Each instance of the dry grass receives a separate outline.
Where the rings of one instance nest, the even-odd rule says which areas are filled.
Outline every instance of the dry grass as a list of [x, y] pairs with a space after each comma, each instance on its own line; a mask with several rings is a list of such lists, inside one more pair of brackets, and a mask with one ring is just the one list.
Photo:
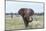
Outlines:
[[[6, 16], [6, 30], [18, 29], [25, 29], [24, 23], [22, 17], [20, 16], [14, 16], [12, 19], [10, 16]], [[36, 18], [34, 18], [34, 19], [31, 23], [30, 22], [28, 27], [29, 29], [32, 28], [36, 28], [34, 29], [39, 28], [43, 28], [43, 16], [36, 16]], [[37, 18], [37, 22], [36, 20]]]

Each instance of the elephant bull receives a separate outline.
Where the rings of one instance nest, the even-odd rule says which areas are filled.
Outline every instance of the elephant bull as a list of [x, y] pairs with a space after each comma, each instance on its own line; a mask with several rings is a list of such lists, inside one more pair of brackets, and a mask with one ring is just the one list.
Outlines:
[[33, 19], [31, 16], [31, 21], [30, 18], [31, 15], [32, 17], [34, 15], [34, 13], [33, 9], [27, 8], [21, 8], [18, 12], [22, 17], [26, 28], [27, 27], [28, 27], [29, 22], [32, 22], [33, 20]]

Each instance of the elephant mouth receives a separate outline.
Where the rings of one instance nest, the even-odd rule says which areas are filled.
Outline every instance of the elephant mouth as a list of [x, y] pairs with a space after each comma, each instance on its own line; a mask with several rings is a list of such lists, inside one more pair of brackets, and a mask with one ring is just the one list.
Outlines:
[[32, 22], [33, 18], [31, 17], [24, 17], [25, 20], [29, 22]]
[[30, 16], [28, 21], [31, 22], [33, 21], [33, 18], [31, 17]]
[[29, 19], [30, 20], [32, 20], [30, 16]]

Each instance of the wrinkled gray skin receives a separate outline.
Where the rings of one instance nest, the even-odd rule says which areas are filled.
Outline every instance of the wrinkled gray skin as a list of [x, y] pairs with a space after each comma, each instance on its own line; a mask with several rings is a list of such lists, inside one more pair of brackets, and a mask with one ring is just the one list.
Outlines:
[[28, 8], [21, 8], [18, 12], [22, 17], [24, 21], [25, 27], [28, 27], [29, 22], [32, 22], [33, 20], [32, 16], [30, 21], [29, 18], [29, 17], [34, 15], [34, 11], [32, 9]]

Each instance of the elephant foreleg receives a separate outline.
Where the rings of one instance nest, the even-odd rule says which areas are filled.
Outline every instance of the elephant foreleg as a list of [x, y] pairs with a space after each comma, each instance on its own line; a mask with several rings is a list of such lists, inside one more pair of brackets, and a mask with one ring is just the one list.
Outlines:
[[28, 23], [29, 23], [26, 18], [26, 17], [22, 19], [24, 19], [24, 23], [26, 28], [28, 27]]
[[28, 21], [24, 21], [25, 26], [27, 29], [28, 26], [29, 21], [28, 23]]

